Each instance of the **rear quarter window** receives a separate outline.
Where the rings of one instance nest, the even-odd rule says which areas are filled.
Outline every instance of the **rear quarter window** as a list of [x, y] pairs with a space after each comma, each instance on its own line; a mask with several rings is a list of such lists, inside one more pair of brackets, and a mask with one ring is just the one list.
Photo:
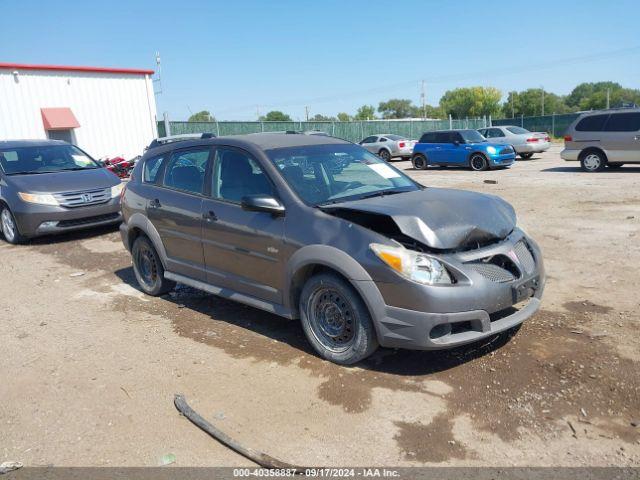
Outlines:
[[605, 126], [604, 131], [613, 132], [634, 132], [640, 130], [640, 112], [631, 112], [629, 113], [617, 113], [611, 114]]
[[592, 115], [585, 117], [578, 121], [575, 128], [576, 131], [594, 132], [598, 132], [603, 130], [605, 124], [609, 116], [607, 113], [602, 115]]
[[158, 156], [150, 158], [145, 161], [143, 172], [143, 181], [146, 183], [155, 183], [157, 179], [157, 176], [163, 161], [164, 157], [162, 156]]

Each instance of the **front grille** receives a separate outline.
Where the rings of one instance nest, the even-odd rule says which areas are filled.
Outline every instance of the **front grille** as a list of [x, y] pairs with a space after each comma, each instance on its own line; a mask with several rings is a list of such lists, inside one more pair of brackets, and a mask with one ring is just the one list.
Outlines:
[[513, 153], [513, 149], [510, 147], [506, 147], [499, 151], [499, 155], [500, 153], [501, 155]]
[[535, 269], [535, 261], [531, 252], [526, 244], [524, 240], [520, 240], [514, 247], [514, 251], [520, 263], [524, 269], [527, 274], [533, 273]]
[[115, 212], [113, 213], [76, 219], [58, 221], [57, 226], [63, 228], [69, 227], [73, 227], [90, 224], [110, 221], [111, 220], [117, 220], [119, 217], [119, 212]]
[[501, 283], [514, 281], [516, 278], [513, 273], [506, 269], [492, 263], [478, 262], [473, 262], [468, 264], [470, 268], [489, 280], [495, 282]]
[[110, 187], [105, 189], [95, 189], [83, 191], [62, 193], [54, 194], [54, 196], [61, 206], [68, 208], [73, 208], [82, 207], [100, 204], [108, 202], [111, 198], [111, 191]]

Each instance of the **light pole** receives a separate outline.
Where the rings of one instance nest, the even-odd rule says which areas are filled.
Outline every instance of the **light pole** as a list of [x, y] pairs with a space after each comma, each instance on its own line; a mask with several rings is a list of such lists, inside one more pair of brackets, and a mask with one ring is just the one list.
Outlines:
[[544, 88], [545, 87], [541, 86], [542, 94], [542, 100], [541, 111], [541, 115], [544, 116], [545, 114], [544, 110], [545, 106], [544, 104], [545, 100], [545, 95]]

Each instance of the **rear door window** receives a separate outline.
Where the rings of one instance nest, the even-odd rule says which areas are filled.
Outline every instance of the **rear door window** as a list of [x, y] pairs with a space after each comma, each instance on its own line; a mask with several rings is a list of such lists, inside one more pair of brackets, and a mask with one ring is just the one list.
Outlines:
[[496, 138], [505, 137], [504, 133], [500, 129], [496, 128], [491, 128], [487, 130], [487, 134], [483, 136], [487, 138]]
[[575, 127], [576, 131], [597, 132], [602, 131], [607, 120], [610, 114], [602, 114], [600, 115], [591, 115], [584, 118], [579, 121]]
[[419, 143], [436, 143], [435, 134], [436, 133], [430, 132], [428, 133], [423, 134], [419, 141]]
[[449, 132], [437, 132], [435, 136], [435, 141], [434, 143], [444, 144], [445, 143], [451, 143], [450, 136]]
[[605, 126], [604, 131], [613, 132], [634, 132], [640, 130], [640, 112], [631, 112], [629, 113], [617, 113], [611, 114]]
[[196, 194], [203, 194], [204, 181], [208, 164], [210, 152], [209, 148], [196, 148], [176, 151], [171, 155], [164, 174], [164, 185], [168, 187]]

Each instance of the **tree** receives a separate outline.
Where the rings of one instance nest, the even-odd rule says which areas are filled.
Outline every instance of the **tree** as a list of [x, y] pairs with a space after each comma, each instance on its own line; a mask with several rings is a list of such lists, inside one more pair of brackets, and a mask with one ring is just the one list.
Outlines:
[[188, 119], [189, 122], [214, 122], [215, 118], [211, 115], [209, 111], [204, 110], [202, 111], [201, 111], [191, 115]]
[[424, 109], [420, 106], [412, 106], [412, 110], [411, 115], [412, 118], [436, 118], [434, 119], [443, 118], [446, 116], [440, 107], [436, 107], [431, 105], [425, 105]]
[[334, 121], [336, 120], [335, 117], [331, 117], [322, 115], [321, 114], [317, 114], [311, 118], [310, 121]]
[[567, 104], [577, 110], [581, 110], [602, 109], [607, 107], [607, 90], [609, 94], [609, 107], [618, 107], [624, 104], [636, 104], [640, 103], [640, 90], [624, 88], [618, 83], [609, 81], [606, 82], [582, 83], [575, 87], [572, 92], [568, 95], [566, 100]]
[[391, 99], [387, 101], [379, 103], [378, 110], [382, 115], [383, 118], [388, 119], [392, 119], [411, 118], [414, 107], [412, 104], [411, 100], [405, 99]]
[[543, 90], [540, 88], [531, 88], [520, 92], [510, 92], [503, 106], [503, 114], [505, 117], [532, 116], [542, 115], [542, 106], [544, 97], [544, 115], [569, 113], [572, 109], [566, 104], [564, 97], [545, 91], [543, 96]]
[[371, 105], [363, 105], [358, 109], [356, 114], [354, 118], [356, 120], [370, 120], [375, 119], [375, 107]]
[[447, 91], [440, 100], [440, 106], [446, 115], [451, 114], [454, 118], [472, 117], [477, 117], [485, 115], [497, 115], [501, 110], [500, 102], [501, 98], [501, 93], [498, 89], [491, 87], [479, 87], [459, 88]]
[[341, 122], [348, 122], [352, 120], [351, 116], [348, 114], [344, 112], [341, 112], [337, 114], [337, 119]]
[[288, 122], [292, 121], [291, 117], [288, 115], [280, 111], [269, 111], [265, 116], [261, 116], [260, 119], [262, 121], [273, 121]]

